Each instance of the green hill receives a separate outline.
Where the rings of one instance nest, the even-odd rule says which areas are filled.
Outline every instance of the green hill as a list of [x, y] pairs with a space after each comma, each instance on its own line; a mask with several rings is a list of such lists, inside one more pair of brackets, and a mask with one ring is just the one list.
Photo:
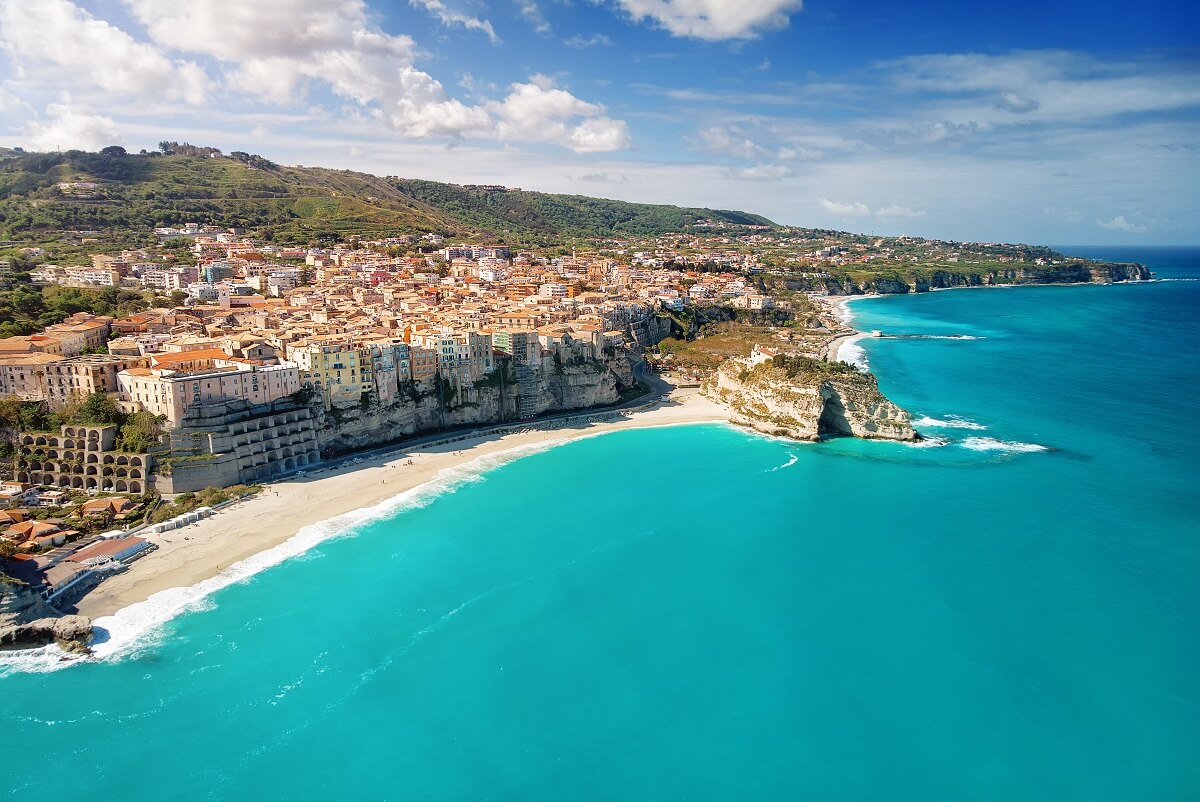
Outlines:
[[683, 230], [707, 219], [731, 225], [775, 225], [763, 217], [742, 212], [632, 203], [573, 195], [561, 195], [381, 177], [351, 171], [277, 165], [260, 157], [238, 152], [228, 156], [130, 154], [107, 148], [103, 153], [74, 152], [38, 154], [0, 150], [0, 240], [49, 241], [80, 231], [102, 231], [107, 239], [122, 242], [144, 241], [150, 228], [193, 222], [245, 228], [280, 242], [304, 243], [323, 237], [433, 231], [452, 236], [557, 243], [576, 238], [664, 233]]

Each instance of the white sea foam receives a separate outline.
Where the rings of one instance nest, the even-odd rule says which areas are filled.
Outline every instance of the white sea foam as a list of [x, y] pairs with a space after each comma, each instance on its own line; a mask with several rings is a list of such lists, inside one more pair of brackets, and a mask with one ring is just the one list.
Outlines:
[[790, 467], [798, 461], [798, 458], [795, 454], [789, 453], [789, 460], [785, 463], [770, 469], [769, 472], [773, 472]]
[[948, 415], [946, 420], [933, 418], [928, 416], [923, 417], [912, 422], [914, 427], [954, 429], [986, 430], [988, 426], [953, 415]]
[[1012, 441], [1007, 441], [986, 437], [968, 437], [959, 444], [965, 448], [977, 451], [995, 451], [1007, 453], [1030, 453], [1050, 450], [1045, 446], [1037, 444]]
[[917, 441], [902, 441], [905, 446], [913, 448], [932, 448], [947, 446], [951, 441], [945, 438], [937, 437], [925, 437], [921, 440]]
[[869, 370], [869, 364], [865, 350], [857, 342], [867, 335], [858, 334], [843, 341], [839, 346], [836, 356], [837, 361], [846, 362], [854, 365], [863, 370]]
[[182, 613], [207, 609], [212, 594], [233, 584], [245, 581], [265, 570], [304, 553], [326, 540], [352, 534], [366, 524], [392, 516], [401, 511], [425, 506], [441, 495], [453, 492], [465, 484], [482, 480], [485, 473], [517, 459], [555, 447], [566, 441], [554, 440], [520, 446], [480, 457], [467, 463], [442, 470], [431, 480], [371, 507], [363, 508], [302, 528], [285, 542], [231, 565], [216, 575], [191, 586], [167, 589], [120, 610], [114, 615], [97, 618], [93, 623], [96, 633], [90, 658], [79, 658], [66, 655], [54, 645], [31, 650], [0, 653], [0, 671], [45, 672], [96, 659], [117, 659], [135, 654], [156, 643], [164, 624]]

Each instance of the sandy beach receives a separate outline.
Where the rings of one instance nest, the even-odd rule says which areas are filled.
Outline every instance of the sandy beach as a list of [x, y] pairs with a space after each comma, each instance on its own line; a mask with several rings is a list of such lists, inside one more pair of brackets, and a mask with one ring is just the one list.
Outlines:
[[[219, 574], [231, 565], [287, 541], [302, 528], [349, 512], [370, 507], [434, 480], [439, 473], [484, 457], [523, 447], [558, 444], [575, 439], [627, 429], [727, 421], [727, 409], [692, 390], [674, 390], [669, 400], [647, 409], [615, 414], [615, 420], [591, 423], [574, 421], [554, 430], [533, 429], [547, 424], [529, 421], [530, 431], [480, 437], [437, 446], [410, 448], [399, 446], [395, 451], [346, 466], [313, 470], [305, 475], [271, 483], [259, 495], [226, 508], [211, 517], [183, 528], [148, 536], [159, 548], [132, 564], [129, 571], [107, 579], [77, 604], [80, 614], [95, 618], [109, 615], [171, 588], [189, 587]], [[598, 410], [593, 416], [613, 414]]]
[[848, 306], [854, 301], [874, 296], [859, 295], [851, 296], [817, 297], [816, 301], [824, 306], [849, 329], [837, 332], [823, 347], [820, 353], [823, 358], [830, 361], [847, 361], [842, 348], [867, 335], [854, 329], [851, 322], [853, 315]]

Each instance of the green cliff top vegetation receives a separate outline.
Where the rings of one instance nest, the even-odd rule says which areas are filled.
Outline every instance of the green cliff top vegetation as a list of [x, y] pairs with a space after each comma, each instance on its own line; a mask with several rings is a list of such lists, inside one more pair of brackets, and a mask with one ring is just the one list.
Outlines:
[[[775, 225], [765, 218], [742, 212], [632, 203], [588, 197], [463, 186], [319, 168], [279, 166], [259, 156], [239, 152], [224, 156], [214, 149], [163, 142], [164, 152], [129, 154], [116, 147], [99, 152], [15, 153], [0, 154], [0, 239], [38, 241], [70, 240], [82, 231], [99, 232], [106, 242], [125, 247], [152, 243], [152, 228], [193, 222], [246, 229], [274, 242], [302, 244], [350, 237], [419, 232], [548, 245], [585, 237], [663, 233], [682, 230], [709, 218], [730, 225]], [[59, 187], [74, 182], [96, 183], [94, 188]]]

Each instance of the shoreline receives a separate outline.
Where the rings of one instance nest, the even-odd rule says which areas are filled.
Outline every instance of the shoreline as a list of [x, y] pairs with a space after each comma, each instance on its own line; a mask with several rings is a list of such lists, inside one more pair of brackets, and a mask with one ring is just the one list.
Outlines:
[[[577, 440], [623, 430], [709, 423], [729, 423], [728, 410], [695, 391], [674, 390], [668, 401], [652, 408], [627, 412], [594, 412], [596, 418], [615, 416], [613, 420], [571, 422], [559, 428], [539, 428], [538, 421], [529, 421], [529, 430], [503, 434], [486, 434], [452, 443], [404, 448], [333, 468], [317, 467], [308, 474], [270, 483], [257, 495], [183, 528], [147, 537], [159, 547], [131, 565], [128, 571], [106, 579], [76, 604], [78, 613], [92, 618], [100, 629], [135, 626], [145, 630], [161, 621], [141, 621], [158, 595], [188, 598], [162, 600], [177, 613], [219, 588], [244, 579], [293, 554], [257, 567], [248, 564], [317, 525], [330, 524], [338, 531], [397, 507], [431, 489], [437, 494], [451, 481], [480, 474], [509, 461]], [[293, 552], [299, 554], [336, 532], [330, 532]], [[214, 582], [217, 586], [206, 590], [199, 587]], [[193, 587], [202, 591], [199, 595], [186, 592]]]

